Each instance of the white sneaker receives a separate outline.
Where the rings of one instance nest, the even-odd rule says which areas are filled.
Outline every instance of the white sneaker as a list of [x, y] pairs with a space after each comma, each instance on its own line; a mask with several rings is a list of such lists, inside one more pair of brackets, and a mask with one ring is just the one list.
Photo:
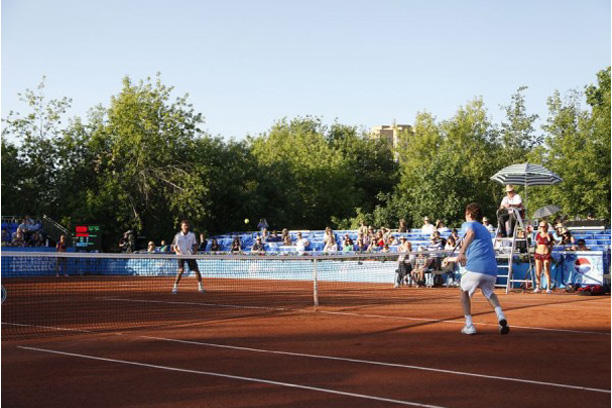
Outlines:
[[533, 291], [533, 293], [539, 293], [541, 292], [540, 288], [535, 288]]
[[546, 292], [546, 294], [552, 294], [552, 290], [551, 289], [547, 289]]
[[463, 327], [461, 331], [462, 334], [473, 335], [477, 333], [476, 329], [474, 325], [471, 325], [467, 326], [467, 325]]
[[174, 294], [178, 294], [178, 290], [177, 288], [173, 288], [171, 293]]
[[398, 288], [401, 286], [397, 283], [395, 283], [394, 286], [394, 288]]
[[207, 292], [206, 291], [204, 288], [201, 288], [197, 291], [200, 291], [198, 292], [203, 294]]

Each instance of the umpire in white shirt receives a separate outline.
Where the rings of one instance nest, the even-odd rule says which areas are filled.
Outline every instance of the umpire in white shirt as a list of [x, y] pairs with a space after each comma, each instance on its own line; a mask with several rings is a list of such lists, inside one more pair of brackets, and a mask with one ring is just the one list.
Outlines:
[[[190, 226], [189, 221], [183, 220], [181, 223], [181, 231], [175, 235], [172, 245], [177, 255], [191, 255], [197, 252], [198, 246], [196, 235], [192, 232], [189, 231]], [[202, 278], [195, 259], [182, 259], [178, 258], [178, 273], [176, 277], [172, 291], [173, 295], [178, 293], [178, 283], [180, 282], [184, 269], [185, 261], [187, 263], [191, 271], [195, 272], [198, 282], [198, 289], [200, 293], [206, 293], [202, 285]]]
[[[507, 185], [505, 189], [507, 195], [503, 199], [497, 213], [499, 230], [503, 237], [512, 236], [516, 222], [516, 219], [514, 209], [520, 210], [523, 208], [521, 196], [515, 193], [513, 185]], [[506, 222], [509, 221], [509, 231], [506, 231]]]

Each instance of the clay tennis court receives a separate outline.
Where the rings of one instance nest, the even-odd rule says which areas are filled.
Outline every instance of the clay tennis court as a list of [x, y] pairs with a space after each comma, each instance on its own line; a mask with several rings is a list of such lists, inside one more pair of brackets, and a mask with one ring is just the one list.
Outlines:
[[[549, 295], [498, 292], [512, 331], [507, 336], [499, 336], [495, 316], [480, 293], [474, 296], [473, 314], [478, 336], [466, 336], [459, 333], [463, 323], [457, 288], [393, 288], [389, 285], [319, 283], [319, 308], [312, 307], [312, 282], [254, 281], [236, 283], [221, 279], [207, 281], [207, 294], [195, 294], [195, 283], [187, 281], [178, 296], [167, 294], [171, 278], [90, 277], [78, 279], [68, 278], [60, 284], [52, 278], [2, 279], [9, 295], [2, 307], [2, 402], [9, 407], [45, 406], [130, 407], [389, 407], [398, 405], [449, 407], [588, 407], [610, 406], [610, 297], [586, 297], [560, 292]], [[24, 286], [35, 287], [36, 296], [25, 295]]]

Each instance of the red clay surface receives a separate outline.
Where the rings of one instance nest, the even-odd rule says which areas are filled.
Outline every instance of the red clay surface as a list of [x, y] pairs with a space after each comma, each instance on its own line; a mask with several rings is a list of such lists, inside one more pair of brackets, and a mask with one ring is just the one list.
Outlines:
[[[314, 313], [312, 305], [312, 283], [268, 281], [236, 282], [207, 280], [208, 294], [196, 294], [192, 278], [184, 283], [178, 296], [168, 295], [168, 277], [134, 281], [90, 278], [59, 283], [53, 280], [23, 281], [3, 279], [3, 285], [9, 289], [9, 297], [2, 307], [2, 402], [9, 407], [302, 407], [389, 407], [398, 405], [452, 407], [610, 407], [610, 297], [585, 297], [559, 292], [551, 295], [498, 292], [512, 331], [507, 336], [498, 335], [495, 316], [480, 293], [473, 298], [473, 316], [479, 335], [466, 336], [459, 333], [463, 323], [457, 288], [393, 288], [381, 285], [319, 283], [320, 308]], [[37, 296], [20, 291], [27, 288], [38, 292]]]

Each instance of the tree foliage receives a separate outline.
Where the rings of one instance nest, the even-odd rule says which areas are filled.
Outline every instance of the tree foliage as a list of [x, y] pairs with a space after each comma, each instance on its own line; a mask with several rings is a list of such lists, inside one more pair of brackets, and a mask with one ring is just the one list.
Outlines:
[[66, 118], [71, 99], [46, 99], [44, 81], [34, 90], [28, 90], [20, 97], [27, 107], [25, 113], [10, 112], [2, 121], [2, 210], [4, 214], [48, 214], [70, 227], [81, 222], [99, 223], [104, 229], [107, 249], [111, 249], [123, 230], [130, 228], [156, 241], [170, 238], [180, 219], [189, 218], [196, 229], [217, 233], [247, 229], [242, 220], [266, 217], [273, 228], [356, 227], [361, 219], [377, 226], [395, 227], [401, 217], [417, 228], [425, 215], [457, 226], [462, 221], [464, 205], [477, 200], [492, 218], [503, 195], [502, 187], [489, 178], [506, 165], [528, 161], [545, 165], [565, 180], [556, 186], [530, 188], [528, 200], [530, 212], [545, 204], [559, 204], [567, 215], [582, 216], [591, 211], [599, 218], [610, 218], [610, 67], [597, 73], [596, 82], [579, 91], [555, 92], [548, 100], [549, 113], [539, 128], [537, 115], [528, 114], [524, 87], [519, 88], [501, 108], [506, 117], [498, 124], [493, 123], [481, 97], [469, 101], [448, 119], [439, 120], [430, 112], [418, 112], [411, 129], [402, 133], [395, 149], [387, 141], [374, 139], [361, 127], [336, 122], [326, 127], [319, 118], [309, 116], [278, 120], [266, 133], [239, 141], [210, 136], [201, 129], [205, 118], [190, 105], [188, 95], [175, 97], [173, 88], [162, 83], [160, 76], [135, 83], [126, 76], [119, 91], [106, 106], [95, 106], [86, 118]]

